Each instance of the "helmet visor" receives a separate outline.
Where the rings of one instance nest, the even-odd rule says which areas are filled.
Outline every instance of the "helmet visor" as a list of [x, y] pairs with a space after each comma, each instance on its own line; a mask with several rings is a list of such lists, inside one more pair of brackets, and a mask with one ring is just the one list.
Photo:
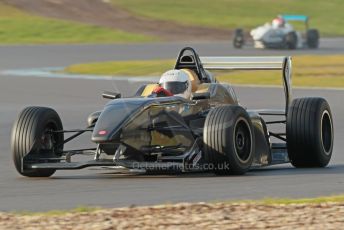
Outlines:
[[160, 84], [160, 86], [169, 91], [173, 94], [181, 94], [185, 92], [187, 90], [188, 86], [188, 82], [187, 81], [183, 82], [173, 81], [171, 82], [165, 82]]

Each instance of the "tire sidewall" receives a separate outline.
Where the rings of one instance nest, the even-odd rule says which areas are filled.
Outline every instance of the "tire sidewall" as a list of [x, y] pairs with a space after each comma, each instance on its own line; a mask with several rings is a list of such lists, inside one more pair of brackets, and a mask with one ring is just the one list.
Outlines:
[[[315, 111], [313, 111], [315, 114], [315, 119], [317, 123], [314, 127], [317, 141], [315, 143], [314, 153], [319, 160], [319, 162], [322, 166], [326, 166], [329, 162], [332, 156], [333, 144], [333, 139], [334, 134], [333, 129], [333, 121], [330, 108], [328, 104], [324, 99], [322, 102], [323, 103], [319, 103]], [[325, 151], [325, 148], [323, 144], [322, 138], [322, 124], [323, 114], [326, 110], [328, 112], [331, 123], [331, 146], [328, 152]]]
[[296, 49], [297, 47], [297, 36], [295, 32], [290, 32], [286, 35], [285, 39], [285, 43], [287, 48], [290, 49]]
[[[293, 166], [302, 168], [315, 167], [325, 167], [329, 162], [332, 156], [334, 137], [334, 129], [333, 120], [329, 104], [327, 102], [324, 98], [310, 97], [312, 98], [300, 98], [294, 99], [288, 112], [287, 123], [287, 146], [289, 159]], [[325, 151], [325, 147], [323, 143], [323, 129], [322, 131], [323, 116], [324, 112], [327, 113], [330, 123], [330, 129], [329, 136], [330, 140], [328, 148], [328, 151]]]
[[242, 48], [242, 47], [244, 43], [244, 34], [242, 29], [239, 28], [235, 30], [234, 33], [233, 46], [236, 48]]
[[[204, 162], [213, 164], [214, 172], [219, 175], [241, 175], [248, 171], [252, 164], [255, 151], [255, 142], [253, 128], [251, 120], [246, 110], [239, 106], [235, 105], [231, 105], [227, 106], [221, 106], [211, 110], [208, 115], [205, 122], [203, 138], [204, 142]], [[244, 120], [248, 127], [250, 133], [251, 149], [250, 154], [248, 156], [247, 161], [243, 162], [239, 160], [235, 147], [234, 139], [236, 123], [239, 119]]]
[[[242, 108], [240, 107], [235, 107], [231, 116], [229, 116], [229, 121], [224, 128], [226, 129], [225, 134], [226, 135], [225, 139], [232, 144], [227, 145], [225, 149], [227, 161], [232, 169], [236, 171], [246, 171], [251, 167], [253, 159], [254, 149], [254, 143], [255, 145], [254, 137], [251, 120], [248, 115], [246, 111]], [[235, 129], [238, 124], [239, 121], [243, 121], [246, 123], [250, 133], [250, 139], [251, 144], [250, 151], [251, 149], [250, 154], [248, 158], [245, 162], [241, 161], [236, 150], [235, 145]]]
[[319, 34], [318, 30], [314, 29], [310, 29], [307, 31], [306, 40], [307, 38], [307, 43], [308, 47], [313, 49], [318, 48], [319, 44]]

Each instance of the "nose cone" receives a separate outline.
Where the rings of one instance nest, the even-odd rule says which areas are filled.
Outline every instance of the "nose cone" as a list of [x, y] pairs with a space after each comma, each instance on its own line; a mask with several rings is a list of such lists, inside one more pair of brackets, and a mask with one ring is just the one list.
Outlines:
[[95, 125], [92, 135], [92, 141], [97, 143], [114, 142], [119, 141], [121, 129], [127, 124], [128, 120], [134, 116], [143, 107], [144, 101], [137, 98], [136, 99], [118, 99], [114, 100], [107, 104], [103, 111], [101, 113]]
[[119, 131], [122, 127], [127, 117], [125, 112], [122, 112], [120, 108], [117, 106], [110, 105], [112, 106], [107, 106], [104, 110], [100, 115], [97, 121], [92, 134], [92, 141], [97, 143], [101, 143], [115, 141], [116, 133], [120, 132]]

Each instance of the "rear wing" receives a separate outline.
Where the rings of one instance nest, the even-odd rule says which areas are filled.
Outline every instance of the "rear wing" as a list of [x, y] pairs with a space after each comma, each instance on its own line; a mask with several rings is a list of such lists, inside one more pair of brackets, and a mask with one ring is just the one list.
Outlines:
[[199, 57], [204, 69], [213, 70], [281, 70], [285, 96], [285, 115], [287, 115], [289, 105], [292, 99], [291, 84], [292, 65], [291, 61], [291, 57], [288, 56], [282, 57], [279, 56], [275, 57], [269, 57]]
[[282, 18], [286, 21], [302, 21], [307, 22], [309, 18], [308, 16], [302, 15], [282, 15]]
[[280, 16], [286, 21], [288, 22], [292, 21], [296, 21], [303, 22], [305, 23], [306, 30], [308, 30], [309, 26], [308, 24], [309, 18], [308, 16], [302, 15], [284, 15]]

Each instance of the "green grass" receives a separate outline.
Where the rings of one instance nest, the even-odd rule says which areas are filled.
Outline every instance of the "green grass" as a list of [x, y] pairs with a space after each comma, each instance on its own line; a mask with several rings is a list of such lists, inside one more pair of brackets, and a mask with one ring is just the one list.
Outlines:
[[73, 209], [67, 210], [52, 210], [44, 212], [37, 212], [25, 211], [13, 212], [13, 213], [18, 215], [35, 216], [59, 216], [71, 213], [88, 213], [100, 210], [100, 208], [96, 207], [80, 206], [78, 207]]
[[[293, 57], [293, 69], [292, 82], [294, 86], [309, 87], [344, 87], [344, 55], [329, 55], [327, 56], [297, 56]], [[282, 85], [281, 71], [254, 71], [250, 72], [244, 71], [238, 71], [227, 74], [219, 75], [218, 78], [219, 81], [229, 81], [234, 84], [246, 84], [269, 85]]]
[[[292, 77], [293, 86], [310, 87], [344, 87], [344, 55], [329, 55], [327, 56], [297, 56], [293, 57], [293, 79]], [[117, 61], [94, 63], [89, 63], [73, 65], [66, 68], [65, 72], [82, 74], [124, 76], [159, 76], [167, 70], [173, 68], [174, 60], [149, 60], [147, 61]], [[278, 85], [282, 86], [282, 76], [281, 71], [235, 71], [229, 72], [222, 71], [214, 73], [219, 81], [228, 82], [234, 84], [239, 84], [248, 85], [252, 84], [257, 85]]]
[[271, 20], [278, 14], [304, 14], [311, 17], [310, 23], [311, 27], [318, 28], [323, 35], [344, 35], [344, 27], [341, 25], [344, 20], [344, 5], [342, 0], [333, 0], [329, 1], [319, 0], [215, 0], [211, 1], [205, 0], [177, 0], [173, 1], [151, 0], [111, 0], [116, 4], [121, 6], [137, 14], [157, 19], [171, 20], [185, 24], [189, 24], [214, 27], [227, 28], [229, 29], [239, 27], [251, 28]]
[[101, 27], [72, 22], [61, 20], [50, 19], [31, 15], [12, 7], [6, 5], [0, 2], [0, 43], [5, 44], [35, 44], [58, 43], [106, 43], [129, 42], [142, 42], [155, 40], [152, 37], [124, 32], [117, 30], [113, 30]]
[[[343, 203], [344, 201], [344, 195], [335, 195], [333, 196], [326, 196], [311, 198], [292, 199], [290, 198], [267, 198], [259, 200], [254, 200], [234, 201], [228, 201], [228, 203], [250, 203], [268, 205], [279, 205], [300, 204], [318, 204], [332, 202], [339, 203]], [[220, 201], [215, 201], [218, 202], [222, 202]]]
[[94, 63], [90, 63], [78, 64], [67, 67], [64, 71], [68, 73], [82, 74], [101, 75], [126, 76], [159, 76], [165, 71], [172, 68], [175, 61], [173, 60], [152, 60], [142, 61], [139, 60], [135, 61], [114, 61]]

